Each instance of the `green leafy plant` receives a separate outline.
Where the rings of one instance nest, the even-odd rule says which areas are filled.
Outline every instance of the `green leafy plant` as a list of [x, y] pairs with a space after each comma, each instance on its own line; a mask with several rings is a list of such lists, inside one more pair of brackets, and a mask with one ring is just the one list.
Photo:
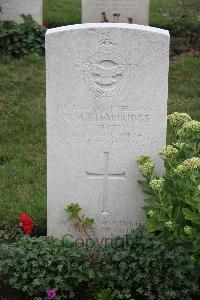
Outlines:
[[45, 237], [36, 238], [25, 236], [18, 241], [12, 244], [2, 244], [0, 248], [0, 254], [1, 258], [0, 265], [0, 280], [5, 283], [9, 283], [12, 287], [22, 291], [32, 296], [44, 298], [49, 290], [55, 290], [57, 295], [57, 299], [71, 299], [79, 294], [79, 290], [82, 286], [82, 293], [84, 290], [84, 286], [94, 275], [86, 252], [75, 244], [67, 240], [61, 240]]
[[101, 291], [97, 294], [96, 299], [97, 300], [114, 300], [114, 297], [116, 296], [112, 295], [113, 293], [111, 289], [105, 289]]
[[192, 120], [189, 115], [181, 113], [174, 113], [168, 117], [168, 124], [175, 138], [173, 144], [162, 149], [159, 153], [164, 162], [165, 168], [165, 174], [161, 177], [154, 175], [154, 162], [147, 156], [141, 156], [138, 160], [139, 168], [145, 180], [140, 182], [144, 188], [144, 192], [150, 196], [144, 200], [149, 204], [144, 207], [147, 217], [148, 230], [155, 231], [167, 238], [173, 239], [178, 237], [182, 243], [186, 243], [193, 253], [196, 260], [200, 265], [200, 122]]
[[8, 54], [17, 58], [27, 54], [35, 52], [39, 54], [44, 54], [45, 46], [45, 35], [46, 29], [42, 26], [38, 25], [32, 18], [31, 16], [26, 16], [22, 15], [24, 21], [25, 22], [19, 25], [11, 21], [0, 21], [0, 53], [4, 54]]
[[0, 227], [0, 244], [7, 243], [12, 243], [19, 239], [23, 236], [24, 236], [23, 232], [22, 232], [21, 228], [17, 227], [10, 227], [3, 225], [1, 226]]
[[69, 216], [69, 220], [73, 220], [75, 228], [81, 232], [84, 232], [86, 236], [90, 239], [92, 239], [92, 238], [89, 234], [87, 230], [87, 228], [92, 226], [94, 223], [94, 219], [87, 217], [84, 215], [80, 215], [80, 213], [82, 210], [82, 209], [77, 202], [75, 205], [74, 203], [72, 203], [65, 208], [65, 212], [68, 213]]
[[96, 300], [110, 300], [121, 299], [125, 300], [126, 299], [133, 300], [130, 293], [130, 290], [123, 290], [119, 293], [118, 291], [114, 291], [110, 288], [106, 288], [108, 289], [104, 289], [99, 292], [96, 297]]
[[91, 300], [96, 299], [96, 300], [119, 299], [123, 300], [156, 299], [191, 299], [195, 295], [200, 295], [198, 280], [199, 274], [191, 257], [189, 250], [179, 244], [176, 240], [172, 243], [166, 239], [162, 239], [153, 233], [149, 233], [144, 227], [138, 227], [136, 230], [125, 236], [113, 239], [110, 244], [100, 247], [98, 245], [86, 248], [79, 247], [74, 243], [67, 240], [60, 240], [49, 237], [42, 237], [38, 238], [26, 236], [11, 244], [2, 244], [0, 247], [0, 282], [4, 284], [9, 284], [13, 287], [28, 294], [31, 297], [38, 297], [35, 299], [46, 299], [48, 291], [55, 291], [56, 295], [56, 299], [80, 299], [85, 296], [85, 299]]
[[134, 231], [121, 238], [116, 238], [109, 244], [102, 248], [96, 256], [95, 267], [95, 277], [91, 283], [94, 292], [99, 290], [96, 294], [96, 299], [112, 299], [111, 296], [114, 295], [114, 299], [164, 299], [191, 299], [195, 294], [199, 295], [198, 271], [194, 263], [191, 258], [190, 251], [183, 246], [182, 247], [176, 239], [172, 242], [168, 239], [163, 239], [154, 233], [150, 233], [144, 227], [140, 226]]

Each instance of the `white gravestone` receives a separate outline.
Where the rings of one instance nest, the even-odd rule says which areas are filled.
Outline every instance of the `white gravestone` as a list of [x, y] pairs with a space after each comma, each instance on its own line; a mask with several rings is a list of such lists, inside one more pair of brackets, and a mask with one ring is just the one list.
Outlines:
[[149, 8], [150, 0], [82, 0], [82, 23], [86, 23], [105, 22], [130, 23], [146, 25], [150, 24], [149, 23]]
[[31, 15], [36, 22], [40, 24], [44, 23], [43, 22], [43, 0], [0, 0], [0, 5], [1, 9], [0, 16], [0, 20], [5, 20], [14, 21], [17, 23], [22, 23], [23, 21], [22, 17], [21, 16], [22, 14], [27, 15]]
[[46, 36], [47, 90], [47, 131], [48, 199], [48, 234], [60, 237], [67, 235], [74, 239], [84, 235], [75, 230], [72, 222], [70, 222], [64, 208], [71, 203], [79, 203], [85, 215], [94, 218], [95, 222], [93, 230], [99, 241], [126, 233], [138, 224], [144, 221], [143, 204], [144, 196], [137, 181], [140, 177], [137, 165], [137, 157], [142, 154], [149, 154], [157, 161], [158, 167], [163, 168], [157, 155], [158, 150], [166, 144], [166, 127], [168, 82], [169, 36], [168, 31], [139, 25], [121, 24], [103, 24], [89, 24], [69, 26], [48, 30]]

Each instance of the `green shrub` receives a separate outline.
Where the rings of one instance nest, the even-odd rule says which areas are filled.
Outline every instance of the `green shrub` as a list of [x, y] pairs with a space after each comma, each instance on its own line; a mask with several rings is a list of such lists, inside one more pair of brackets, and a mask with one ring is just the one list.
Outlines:
[[104, 289], [97, 293], [95, 300], [112, 300], [121, 299], [125, 300], [126, 299], [133, 300], [129, 289], [120, 291], [116, 290], [118, 289], [113, 290], [110, 288], [106, 288], [108, 289]]
[[197, 293], [198, 288], [197, 275], [197, 271], [192, 262], [190, 254], [186, 249], [174, 241], [174, 243], [161, 239], [154, 234], [148, 233], [145, 228], [139, 227], [137, 230], [121, 238], [114, 239], [111, 243], [101, 250], [100, 255], [97, 255], [96, 265], [96, 283], [94, 282], [93, 291], [97, 290], [101, 287], [102, 290], [97, 293], [97, 299], [113, 299], [105, 294], [112, 290], [111, 295], [115, 295], [115, 299], [178, 299], [192, 299], [192, 295]]
[[8, 245], [5, 244], [1, 246], [1, 251], [0, 276], [1, 280], [5, 279], [13, 287], [26, 293], [30, 296], [45, 297], [48, 290], [54, 289], [61, 300], [74, 298], [81, 286], [84, 286], [85, 282], [88, 282], [93, 273], [90, 266], [90, 261], [86, 259], [86, 252], [71, 242], [67, 241], [44, 237], [36, 238], [24, 237], [15, 243]]
[[193, 295], [198, 294], [198, 274], [189, 251], [177, 243], [164, 240], [142, 227], [138, 227], [138, 229], [127, 235], [121, 238], [113, 239], [111, 243], [103, 247], [93, 246], [86, 248], [80, 248], [74, 243], [67, 241], [44, 237], [36, 238], [24, 237], [12, 244], [2, 245], [0, 248], [1, 261], [0, 266], [0, 278], [5, 284], [9, 283], [11, 286], [32, 296], [44, 298], [48, 290], [55, 290], [57, 293], [57, 299], [82, 299], [84, 293], [87, 300], [136, 299], [192, 299]]
[[118, 290], [114, 290], [114, 292], [112, 289], [108, 288], [103, 290], [98, 293], [95, 299], [98, 300], [112, 300], [121, 299], [125, 300], [126, 299], [133, 300], [132, 296], [131, 298], [130, 290], [123, 290], [119, 292]]
[[31, 16], [23, 16], [24, 23], [19, 25], [11, 21], [0, 21], [0, 53], [4, 54], [8, 54], [14, 57], [18, 58], [26, 54], [30, 53], [35, 52], [39, 54], [44, 54], [45, 48], [45, 35], [46, 29], [38, 24], [33, 20]]
[[193, 259], [200, 265], [200, 122], [192, 120], [189, 115], [182, 113], [174, 113], [168, 117], [168, 124], [174, 136], [174, 143], [162, 149], [159, 153], [164, 162], [165, 168], [165, 173], [163, 177], [154, 176], [154, 165], [149, 156], [141, 156], [138, 160], [140, 170], [145, 179], [142, 183], [144, 190], [150, 196], [144, 200], [149, 204], [145, 208], [147, 219], [148, 227], [150, 231], [156, 231], [166, 238], [174, 239], [178, 238], [192, 251], [194, 255]]
[[114, 295], [112, 290], [108, 288], [108, 289], [101, 290], [97, 295], [96, 298], [96, 300], [113, 300], [115, 299], [115, 295]]
[[0, 227], [0, 244], [7, 243], [12, 243], [24, 236], [24, 234], [22, 230], [22, 228], [18, 227], [10, 227], [3, 225], [1, 226]]

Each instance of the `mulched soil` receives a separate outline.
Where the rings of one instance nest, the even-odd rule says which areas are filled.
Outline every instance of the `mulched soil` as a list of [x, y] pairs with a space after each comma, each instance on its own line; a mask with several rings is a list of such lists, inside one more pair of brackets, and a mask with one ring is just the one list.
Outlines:
[[[32, 300], [34, 299], [30, 297], [13, 289], [9, 287], [5, 287], [3, 288], [4, 289], [0, 288], [0, 300]], [[87, 296], [82, 295], [75, 299], [73, 300], [89, 300]], [[191, 299], [195, 300], [199, 300], [199, 297], [197, 296]]]
[[8, 286], [3, 286], [5, 287], [0, 288], [0, 300], [32, 300], [32, 298], [26, 295], [15, 290]]
[[[1, 287], [0, 285], [0, 300], [33, 300], [33, 298], [27, 295], [16, 290], [11, 288], [10, 286], [5, 286]], [[78, 296], [73, 300], [89, 300], [87, 296], [88, 295], [84, 295], [84, 287], [81, 293], [81, 290], [79, 296]]]

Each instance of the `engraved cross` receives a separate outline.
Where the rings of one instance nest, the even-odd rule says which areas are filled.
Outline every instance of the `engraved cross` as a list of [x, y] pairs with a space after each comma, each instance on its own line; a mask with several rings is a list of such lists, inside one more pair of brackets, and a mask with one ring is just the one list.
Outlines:
[[103, 207], [101, 213], [104, 214], [109, 214], [109, 212], [107, 208], [108, 196], [108, 185], [109, 179], [125, 179], [125, 172], [121, 173], [117, 174], [119, 173], [113, 174], [114, 173], [109, 173], [109, 152], [104, 152], [104, 172], [102, 173], [91, 173], [86, 171], [87, 175], [89, 179], [103, 179]]

